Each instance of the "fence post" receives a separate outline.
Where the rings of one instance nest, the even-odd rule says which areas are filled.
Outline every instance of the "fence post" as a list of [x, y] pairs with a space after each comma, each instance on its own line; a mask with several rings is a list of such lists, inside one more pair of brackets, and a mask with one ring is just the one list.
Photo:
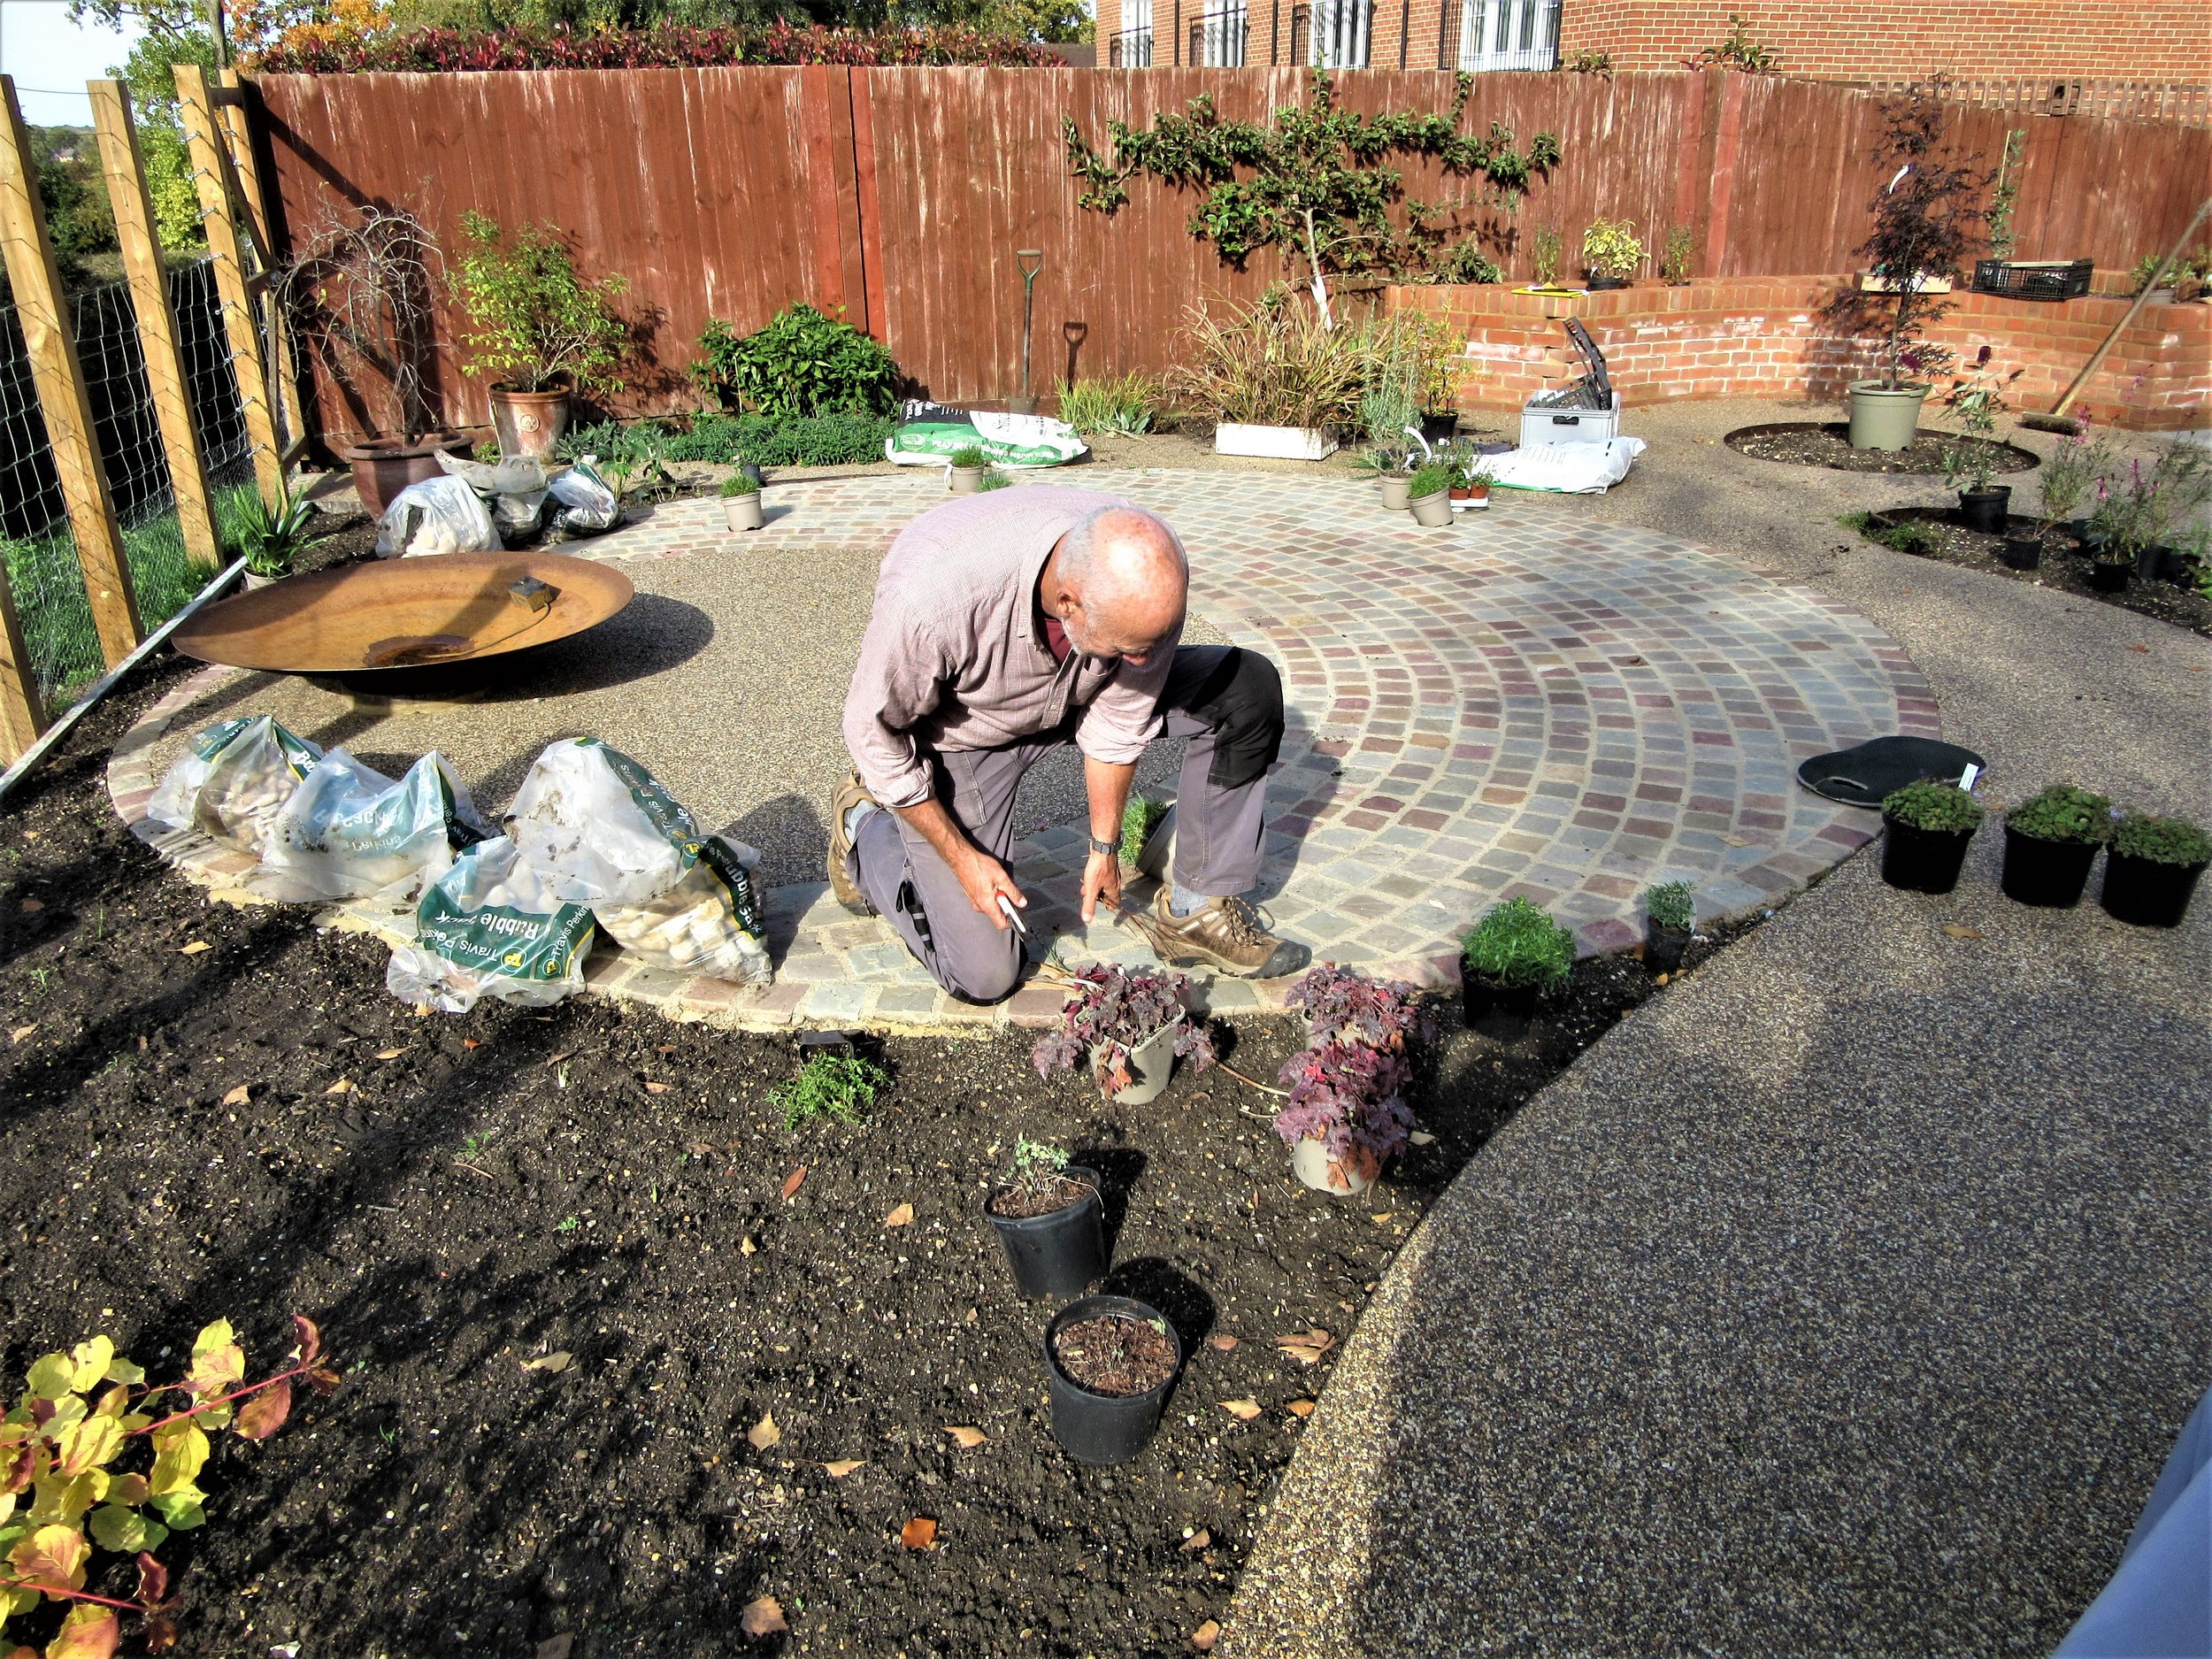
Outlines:
[[120, 663], [143, 638], [134, 593], [125, 565], [120, 534], [101, 460], [68, 306], [64, 299], [38, 193], [27, 135], [11, 76], [0, 78], [0, 238], [59, 482], [63, 491], [96, 630], [109, 667]]
[[127, 89], [119, 81], [93, 80], [87, 82], [119, 245], [131, 289], [138, 334], [158, 427], [163, 440], [183, 543], [190, 560], [210, 572], [221, 567], [220, 546], [214, 526], [203, 454], [192, 420], [190, 393], [178, 347], [178, 334]]
[[[233, 161], [233, 179], [250, 223], [251, 236], [263, 273], [273, 274], [276, 245], [259, 173], [242, 82], [235, 70], [218, 71], [217, 84], [230, 94], [227, 100], [218, 100], [218, 113], [227, 140], [226, 147]], [[305, 428], [295, 378], [288, 324], [278, 293], [265, 288], [259, 298], [267, 310], [265, 373], [273, 380], [279, 411], [278, 429], [289, 435], [290, 447], [280, 458], [286, 470], [300, 448]]]

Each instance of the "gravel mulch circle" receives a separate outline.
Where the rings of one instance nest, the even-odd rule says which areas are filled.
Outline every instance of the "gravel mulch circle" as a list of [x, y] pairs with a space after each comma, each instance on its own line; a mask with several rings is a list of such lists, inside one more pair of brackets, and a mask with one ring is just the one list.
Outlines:
[[[1315, 1397], [1371, 1291], [1434, 1195], [1517, 1107], [1654, 988], [1632, 959], [1586, 960], [1559, 1013], [1511, 1046], [1452, 1028], [1423, 1064], [1413, 1105], [1428, 1134], [1356, 1203], [1324, 1199], [1295, 1185], [1260, 1095], [1219, 1073], [1178, 1078], [1151, 1106], [1114, 1107], [1079, 1076], [1036, 1077], [1024, 1041], [895, 1040], [874, 1050], [894, 1079], [864, 1123], [787, 1128], [768, 1094], [796, 1065], [789, 1041], [678, 1025], [597, 999], [424, 1019], [383, 989], [385, 953], [364, 937], [318, 932], [308, 909], [214, 905], [127, 833], [101, 792], [105, 746], [176, 679], [169, 661], [96, 710], [0, 820], [0, 1302], [7, 1371], [100, 1330], [149, 1363], [219, 1316], [235, 1321], [257, 1375], [289, 1345], [288, 1314], [317, 1317], [346, 1379], [260, 1448], [222, 1435], [204, 1472], [211, 1523], [166, 1547], [185, 1597], [183, 1646], [196, 1654], [520, 1654], [566, 1634], [570, 1655], [1172, 1655], [1223, 1610]], [[981, 1208], [1021, 1135], [1060, 1143], [1102, 1176], [1114, 1268], [1102, 1286], [1163, 1310], [1187, 1356], [1156, 1440], [1135, 1464], [1085, 1469], [1050, 1438], [1041, 1337], [1050, 1308], [1018, 1301]], [[1297, 1041], [1286, 1023], [1252, 1021], [1221, 1033], [1238, 1069], [1270, 1079]], [[749, 1644], [737, 1614], [760, 1596], [777, 1600], [790, 1630]], [[103, 1555], [92, 1588], [122, 1587], [123, 1560]], [[9, 1635], [44, 1640], [43, 1613]]]
[[1914, 442], [1899, 451], [1855, 449], [1849, 444], [1847, 422], [1762, 424], [1729, 432], [1724, 441], [1732, 450], [1763, 460], [1861, 473], [1941, 475], [1945, 454], [1961, 444], [1986, 451], [1993, 472], [2001, 475], [2031, 471], [2040, 464], [2037, 455], [2019, 446], [1921, 428]]

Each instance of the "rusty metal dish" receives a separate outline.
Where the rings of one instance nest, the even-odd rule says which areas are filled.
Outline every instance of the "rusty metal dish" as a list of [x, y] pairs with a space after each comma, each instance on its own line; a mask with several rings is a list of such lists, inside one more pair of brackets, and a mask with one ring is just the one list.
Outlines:
[[580, 633], [621, 611], [635, 592], [629, 578], [606, 565], [552, 553], [489, 552], [377, 561], [293, 577], [209, 605], [172, 639], [178, 651], [209, 663], [279, 672], [356, 676], [474, 661], [522, 650]]

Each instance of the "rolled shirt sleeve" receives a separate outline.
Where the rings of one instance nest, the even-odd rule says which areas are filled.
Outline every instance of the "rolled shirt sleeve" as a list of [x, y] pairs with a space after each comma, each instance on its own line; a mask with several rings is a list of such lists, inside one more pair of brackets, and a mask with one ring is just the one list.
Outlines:
[[879, 607], [868, 626], [845, 704], [842, 723], [843, 736], [864, 786], [878, 803], [889, 807], [914, 806], [930, 796], [933, 786], [930, 764], [920, 753], [911, 728], [939, 706], [943, 682], [956, 671], [951, 657], [934, 629], [899, 622]]

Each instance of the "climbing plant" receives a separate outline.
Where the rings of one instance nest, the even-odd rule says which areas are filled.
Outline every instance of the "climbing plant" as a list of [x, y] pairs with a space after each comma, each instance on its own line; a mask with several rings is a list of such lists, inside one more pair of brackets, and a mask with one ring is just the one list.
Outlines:
[[1271, 125], [1222, 119], [1210, 94], [1190, 99], [1183, 113], [1162, 112], [1142, 131], [1118, 119], [1108, 122], [1110, 158], [1087, 141], [1072, 119], [1064, 119], [1063, 132], [1071, 173], [1080, 184], [1079, 207], [1111, 215], [1130, 200], [1128, 181], [1141, 173], [1171, 188], [1193, 187], [1204, 192], [1189, 218], [1189, 231], [1240, 269], [1256, 252], [1273, 247], [1305, 263], [1310, 273], [1422, 275], [1458, 253], [1448, 216], [1469, 202], [1432, 203], [1407, 196], [1399, 160], [1433, 157], [1449, 174], [1484, 181], [1477, 204], [1516, 213], [1533, 176], [1548, 173], [1562, 157], [1555, 135], [1539, 131], [1523, 151], [1510, 128], [1494, 120], [1486, 134], [1463, 134], [1459, 127], [1474, 85], [1472, 75], [1460, 73], [1449, 111], [1362, 115], [1336, 108], [1331, 76], [1316, 70], [1309, 104], [1277, 109]]

